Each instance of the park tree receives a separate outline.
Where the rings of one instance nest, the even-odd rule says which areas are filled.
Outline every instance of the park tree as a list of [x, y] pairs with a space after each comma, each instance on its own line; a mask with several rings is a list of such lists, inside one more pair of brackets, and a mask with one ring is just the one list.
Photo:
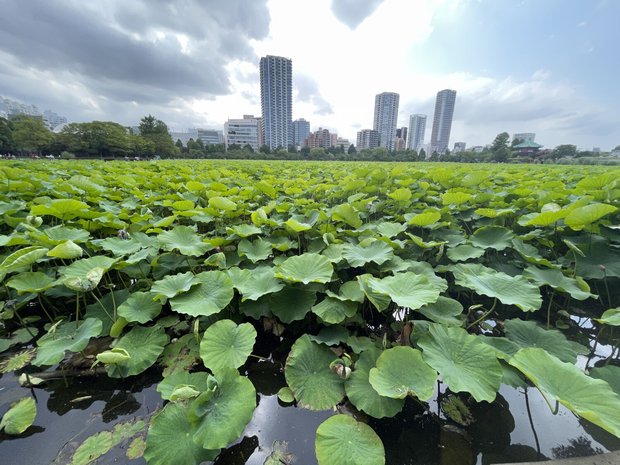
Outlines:
[[508, 143], [510, 136], [507, 132], [502, 132], [496, 136], [493, 142], [491, 147], [491, 151], [493, 155], [493, 160], [497, 162], [503, 162], [507, 161], [510, 155], [510, 149]]
[[354, 145], [352, 144], [348, 147], [347, 154], [351, 155], [355, 155], [357, 152], [357, 151]]
[[253, 147], [249, 144], [246, 143], [243, 147], [243, 150], [249, 153], [254, 153], [254, 151]]
[[11, 121], [5, 118], [0, 118], [0, 153], [9, 152], [14, 149], [13, 132], [13, 125]]
[[425, 160], [426, 156], [426, 152], [422, 147], [419, 152], [419, 160]]
[[50, 130], [46, 126], [41, 118], [32, 117], [24, 115], [20, 115], [13, 119], [13, 140], [16, 148], [23, 152], [36, 152], [39, 154], [53, 141], [54, 137]]
[[266, 154], [270, 154], [271, 152], [271, 150], [269, 146], [265, 144], [259, 148], [259, 152]]
[[577, 156], [577, 146], [570, 144], [565, 144], [555, 147], [552, 153], [554, 158], [573, 157]]
[[140, 135], [154, 144], [154, 150], [155, 154], [165, 157], [173, 157], [181, 152], [179, 150], [175, 145], [168, 131], [167, 125], [162, 121], [149, 114], [141, 119], [140, 126], [139, 124]]

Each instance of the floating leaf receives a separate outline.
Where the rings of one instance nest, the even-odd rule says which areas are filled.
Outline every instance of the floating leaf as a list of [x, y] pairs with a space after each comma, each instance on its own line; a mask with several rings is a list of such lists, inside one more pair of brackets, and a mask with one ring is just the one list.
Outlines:
[[168, 337], [165, 333], [163, 328], [158, 326], [154, 327], [136, 326], [118, 340], [114, 348], [123, 349], [129, 354], [130, 358], [124, 362], [106, 366], [107, 375], [113, 378], [118, 378], [136, 375], [144, 371], [155, 363], [163, 351], [165, 346], [168, 341]]
[[485, 401], [492, 402], [495, 398], [502, 379], [502, 369], [493, 349], [476, 337], [467, 333], [464, 329], [456, 327], [448, 327], [437, 324], [430, 324], [428, 333], [422, 336], [417, 343], [422, 350], [424, 359], [428, 364], [439, 372], [443, 380], [452, 392], [469, 392], [477, 402]]
[[57, 364], [63, 360], [66, 351], [78, 352], [84, 349], [88, 344], [90, 338], [98, 336], [101, 334], [103, 327], [101, 320], [94, 318], [89, 318], [78, 322], [63, 322], [54, 327], [37, 341], [38, 348], [36, 357], [33, 364], [37, 366]]
[[26, 397], [21, 399], [17, 402], [11, 405], [10, 409], [6, 412], [0, 421], [0, 430], [4, 429], [4, 432], [9, 435], [17, 435], [21, 434], [29, 428], [34, 422], [37, 412], [36, 404], [33, 398], [29, 397]]
[[187, 371], [186, 370], [174, 372], [164, 377], [164, 378], [157, 386], [157, 390], [161, 395], [164, 400], [170, 400], [173, 393], [179, 386], [193, 386], [200, 391], [206, 391], [212, 388], [212, 385], [215, 384], [215, 378], [206, 372], [195, 372], [191, 373]]
[[278, 399], [283, 402], [286, 403], [293, 403], [295, 400], [292, 390], [288, 387], [282, 387], [277, 393]]
[[159, 302], [154, 300], [155, 294], [151, 292], [144, 292], [138, 291], [131, 294], [128, 299], [123, 302], [117, 309], [118, 315], [124, 318], [129, 322], [137, 322], [143, 324], [148, 322], [160, 314], [163, 305]]
[[11, 347], [15, 345], [26, 343], [33, 339], [38, 333], [38, 329], [34, 327], [27, 327], [23, 328], [19, 328], [12, 333], [12, 336], [6, 339], [0, 339], [0, 353], [4, 352]]
[[305, 253], [299, 256], [294, 256], [287, 259], [276, 268], [275, 277], [291, 282], [300, 282], [308, 284], [312, 282], [322, 283], [326, 283], [331, 280], [333, 272], [333, 266], [327, 257], [313, 253]]
[[133, 460], [137, 459], [143, 456], [146, 447], [146, 443], [143, 437], [140, 436], [133, 439], [127, 448], [126, 455], [128, 459]]
[[169, 300], [172, 309], [177, 312], [193, 316], [208, 316], [219, 313], [222, 310], [229, 304], [234, 296], [233, 282], [225, 272], [221, 271], [208, 271], [196, 275], [195, 280], [199, 283], [189, 290], [189, 291], [176, 296]]
[[288, 385], [293, 392], [300, 406], [312, 410], [324, 410], [332, 408], [341, 401], [344, 396], [344, 390], [343, 381], [338, 375], [331, 371], [329, 365], [335, 358], [333, 353], [325, 346], [311, 341], [309, 335], [303, 335], [293, 344], [285, 365], [285, 377]]
[[15, 371], [20, 369], [28, 365], [35, 356], [35, 350], [25, 350], [15, 354], [0, 363], [0, 373], [7, 373]]
[[210, 326], [205, 332], [200, 345], [200, 355], [206, 367], [215, 373], [223, 369], [228, 368], [235, 369], [243, 365], [251, 353], [256, 340], [257, 333], [253, 326], [249, 323], [245, 323], [238, 325], [234, 322], [230, 320], [220, 320]]
[[144, 429], [145, 424], [142, 420], [134, 422], [117, 423], [112, 431], [102, 431], [93, 435], [88, 437], [76, 450], [72, 459], [71, 465], [86, 465], [90, 464], [111, 450], [122, 442], [128, 439]]
[[319, 465], [385, 465], [385, 450], [381, 440], [369, 425], [359, 422], [347, 415], [338, 414], [331, 417], [326, 420], [317, 428], [315, 446], [315, 450]]

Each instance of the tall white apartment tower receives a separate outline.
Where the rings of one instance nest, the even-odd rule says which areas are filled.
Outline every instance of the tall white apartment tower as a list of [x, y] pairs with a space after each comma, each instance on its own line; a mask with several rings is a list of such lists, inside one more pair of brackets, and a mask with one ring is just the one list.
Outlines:
[[394, 150], [399, 104], [399, 94], [391, 92], [385, 92], [375, 96], [375, 103], [373, 129], [379, 132], [379, 146], [387, 148], [390, 152]]
[[422, 147], [424, 143], [424, 140], [427, 116], [422, 114], [416, 114], [410, 115], [409, 124], [407, 149], [419, 151]]
[[260, 59], [260, 79], [263, 138], [264, 144], [273, 149], [280, 147], [287, 148], [293, 144], [292, 123], [292, 60], [286, 58], [269, 55]]
[[431, 152], [444, 153], [448, 148], [456, 98], [456, 90], [445, 89], [437, 93], [431, 139]]

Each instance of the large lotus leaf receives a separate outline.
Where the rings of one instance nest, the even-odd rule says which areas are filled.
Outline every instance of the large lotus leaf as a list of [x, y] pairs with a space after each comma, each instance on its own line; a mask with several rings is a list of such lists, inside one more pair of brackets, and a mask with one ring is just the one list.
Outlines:
[[292, 231], [296, 233], [302, 232], [305, 231], [312, 229], [312, 225], [304, 222], [301, 222], [293, 218], [291, 218], [285, 222], [284, 225]]
[[36, 205], [31, 208], [31, 215], [39, 215], [37, 216], [48, 215], [59, 218], [64, 221], [79, 216], [89, 208], [88, 204], [74, 199], [55, 199], [48, 202], [44, 205]]
[[469, 201], [475, 198], [471, 194], [460, 192], [447, 192], [441, 195], [443, 205], [460, 205]]
[[45, 256], [49, 250], [47, 248], [36, 246], [29, 246], [16, 251], [7, 256], [0, 265], [0, 274], [4, 275], [24, 267], [29, 266], [36, 262], [39, 259]]
[[186, 292], [195, 284], [198, 282], [195, 276], [190, 271], [185, 273], [181, 273], [174, 275], [167, 275], [162, 279], [154, 282], [151, 287], [150, 291], [155, 294], [158, 300], [162, 300], [163, 297], [172, 298], [179, 294]]
[[11, 347], [15, 345], [22, 344], [28, 342], [34, 338], [38, 333], [38, 329], [34, 327], [26, 327], [22, 328], [19, 328], [12, 332], [12, 335], [8, 338], [0, 339], [0, 353], [4, 352]]
[[82, 257], [83, 253], [83, 249], [72, 241], [69, 240], [57, 245], [46, 254], [51, 257], [63, 259], [74, 259]]
[[393, 250], [389, 245], [382, 241], [376, 240], [367, 246], [363, 246], [360, 244], [346, 244], [343, 249], [343, 256], [352, 267], [360, 267], [365, 265], [366, 263], [373, 262], [380, 265], [392, 258], [393, 254]]
[[511, 230], [500, 226], [485, 226], [476, 230], [470, 237], [472, 244], [476, 247], [483, 249], [491, 248], [500, 251], [511, 246], [511, 240], [515, 237]]
[[224, 447], [238, 439], [251, 419], [256, 406], [256, 391], [250, 380], [244, 376], [240, 376], [236, 370], [229, 369], [216, 373], [217, 385], [217, 390], [212, 394], [208, 392], [202, 394], [191, 403], [190, 419], [197, 424], [197, 428], [192, 440], [207, 449], [216, 449]]
[[502, 369], [493, 349], [475, 336], [469, 334], [464, 329], [436, 324], [430, 324], [428, 333], [422, 336], [418, 342], [418, 346], [423, 350], [424, 360], [441, 374], [442, 379], [452, 392], [469, 392], [477, 402], [483, 401], [492, 402], [495, 398], [502, 379]]
[[316, 299], [316, 293], [311, 291], [306, 290], [299, 288], [287, 287], [276, 293], [272, 294], [268, 297], [269, 308], [274, 315], [283, 323], [290, 323], [294, 321], [303, 319], [315, 303]]
[[219, 453], [220, 449], [208, 450], [192, 441], [197, 429], [189, 420], [188, 409], [184, 404], [171, 402], [152, 417], [147, 436], [144, 457], [149, 465], [196, 465], [206, 461], [214, 460]]
[[228, 198], [216, 196], [209, 199], [209, 207], [213, 208], [227, 212], [236, 210], [237, 204]]
[[74, 452], [70, 465], [88, 465], [96, 462], [98, 458], [106, 454], [115, 447], [140, 432], [145, 428], [145, 423], [140, 420], [133, 422], [117, 423], [112, 431], [101, 431], [90, 436], [84, 440]]
[[326, 291], [326, 294], [330, 297], [340, 300], [344, 301], [348, 301], [362, 303], [365, 297], [364, 293], [362, 290], [358, 281], [354, 280], [355, 281], [349, 281], [342, 284], [337, 294], [329, 290]]
[[464, 318], [457, 318], [457, 316], [462, 316], [463, 308], [459, 301], [446, 297], [440, 296], [436, 302], [425, 305], [419, 309], [419, 312], [434, 322], [444, 324], [451, 326], [462, 326]]
[[404, 403], [404, 399], [397, 399], [380, 395], [372, 386], [369, 381], [369, 372], [376, 364], [377, 359], [383, 351], [377, 348], [372, 348], [363, 352], [355, 364], [355, 369], [350, 376], [345, 382], [345, 391], [348, 398], [356, 408], [365, 412], [372, 417], [377, 418], [392, 417], [402, 410]]
[[370, 274], [365, 274], [357, 276], [357, 280], [361, 289], [370, 302], [380, 311], [383, 311], [387, 309], [391, 302], [391, 299], [389, 295], [374, 290], [371, 284], [377, 279]]
[[347, 203], [348, 204], [342, 204], [335, 207], [332, 210], [331, 216], [333, 220], [338, 221], [342, 221], [354, 228], [359, 228], [363, 223], [361, 219], [358, 211], [354, 209], [351, 205]]
[[441, 214], [436, 211], [429, 211], [425, 212], [412, 216], [408, 221], [408, 225], [419, 226], [423, 227], [428, 226], [434, 224], [441, 219]]
[[272, 254], [272, 247], [269, 242], [261, 238], [259, 238], [251, 242], [244, 238], [238, 245], [238, 253], [241, 257], [245, 256], [253, 263], [266, 259]]
[[101, 334], [103, 325], [100, 319], [88, 318], [78, 322], [64, 322], [53, 328], [46, 334], [37, 341], [37, 356], [33, 362], [35, 366], [49, 365], [53, 365], [58, 363], [64, 359], [65, 351], [78, 352], [84, 349], [88, 344], [91, 337], [95, 337]]
[[307, 284], [312, 282], [321, 283], [326, 283], [331, 280], [333, 272], [333, 267], [329, 259], [325, 256], [314, 253], [305, 253], [298, 256], [289, 257], [276, 268], [275, 276], [281, 279], [291, 282], [300, 282]]
[[326, 297], [319, 303], [312, 307], [312, 311], [317, 315], [325, 322], [331, 324], [337, 324], [343, 321], [348, 317], [351, 317], [355, 315], [357, 311], [358, 304], [355, 302], [339, 300], [331, 297]]
[[152, 327], [136, 326], [118, 340], [114, 348], [126, 350], [130, 357], [129, 359], [121, 363], [105, 365], [108, 376], [115, 378], [125, 377], [139, 374], [154, 364], [163, 351], [168, 341], [168, 337], [163, 328], [158, 326]]
[[70, 240], [76, 243], [82, 243], [88, 241], [90, 234], [89, 232], [83, 229], [71, 228], [60, 225], [43, 230], [48, 239], [55, 245], [62, 243], [62, 242]]
[[310, 335], [311, 340], [315, 342], [324, 344], [328, 346], [338, 345], [343, 342], [347, 341], [349, 337], [349, 333], [347, 329], [342, 326], [338, 325], [332, 325], [322, 328], [321, 331], [316, 335]]
[[223, 271], [209, 271], [196, 275], [196, 279], [199, 283], [192, 288], [187, 292], [176, 296], [169, 300], [172, 309], [177, 312], [194, 316], [208, 316], [218, 313], [228, 305], [232, 299], [234, 295], [233, 283], [229, 276]]
[[405, 202], [410, 200], [412, 196], [411, 190], [406, 188], [399, 188], [387, 194], [388, 196], [389, 197], [397, 201], [401, 202]]
[[60, 269], [60, 274], [62, 283], [69, 288], [81, 292], [90, 291], [97, 287], [103, 276], [117, 261], [117, 259], [99, 255], [89, 258], [79, 260], [74, 262], [68, 266]]
[[[576, 272], [578, 276], [591, 279], [604, 279], [610, 277], [620, 277], [620, 250], [610, 246], [609, 242], [605, 238], [596, 235], [592, 235], [578, 244], [578, 248], [586, 255], [584, 256], [576, 255]], [[569, 252], [567, 258], [572, 261], [574, 260], [572, 252]]]
[[368, 278], [367, 282], [371, 289], [376, 292], [387, 295], [399, 306], [406, 307], [413, 309], [418, 309], [426, 304], [436, 302], [441, 292], [447, 290], [447, 283], [442, 279], [434, 275], [420, 274], [412, 272], [397, 273], [397, 274], [382, 279]]
[[564, 219], [564, 221], [572, 230], [581, 230], [594, 223], [601, 218], [613, 212], [617, 211], [617, 207], [606, 204], [597, 203], [573, 209]]
[[319, 465], [385, 465], [385, 450], [381, 440], [369, 425], [359, 422], [347, 415], [339, 414], [329, 418], [319, 425], [316, 432], [315, 450]]
[[394, 237], [403, 232], [408, 228], [405, 224], [388, 222], [382, 222], [377, 225], [377, 232], [383, 236], [390, 238]]
[[240, 224], [226, 229], [229, 234], [234, 234], [242, 238], [246, 238], [257, 234], [261, 234], [262, 230], [256, 226], [247, 224]]
[[456, 284], [473, 290], [477, 293], [483, 295], [496, 298], [501, 302], [507, 305], [515, 305], [524, 311], [534, 311], [539, 309], [542, 304], [542, 301], [539, 289], [522, 276], [517, 276], [513, 277], [502, 272], [496, 271], [478, 264], [459, 264], [452, 267], [452, 272], [455, 278]]
[[18, 293], [39, 293], [51, 288], [55, 285], [56, 280], [41, 272], [23, 272], [6, 281], [6, 286], [14, 289], [18, 291]]
[[10, 409], [6, 412], [0, 421], [0, 431], [4, 428], [4, 432], [9, 435], [17, 435], [21, 434], [33, 424], [37, 414], [36, 404], [33, 398], [29, 397], [26, 397], [21, 399], [17, 402], [11, 405]]
[[582, 280], [582, 285], [578, 280], [565, 276], [560, 269], [542, 269], [531, 266], [524, 270], [523, 275], [540, 286], [547, 285], [561, 292], [569, 293], [575, 300], [585, 300], [591, 297], [597, 297], [590, 293], [588, 285]]
[[241, 270], [248, 273], [243, 274], [235, 273], [229, 273], [235, 288], [237, 288], [242, 295], [242, 300], [256, 300], [265, 295], [277, 292], [284, 288], [285, 285], [274, 276], [275, 269], [270, 267], [265, 267], [254, 270]]
[[151, 292], [144, 292], [138, 291], [131, 294], [127, 300], [117, 307], [118, 315], [124, 318], [129, 322], [137, 322], [143, 324], [148, 322], [160, 314], [163, 305], [158, 301], [154, 300], [155, 294]]
[[613, 365], [606, 365], [608, 366], [595, 367], [590, 370], [590, 376], [597, 379], [601, 379], [607, 382], [615, 393], [620, 397], [620, 367]]
[[601, 318], [595, 320], [601, 323], [612, 326], [620, 326], [620, 308], [611, 309], [607, 310], [602, 314]]
[[181, 370], [172, 373], [166, 376], [162, 380], [157, 386], [157, 390], [161, 395], [164, 400], [169, 400], [176, 388], [180, 386], [194, 386], [199, 391], [206, 391], [210, 389], [210, 379], [214, 384], [215, 380], [209, 373], [203, 372], [199, 372], [191, 373], [185, 370]]
[[330, 370], [330, 364], [335, 358], [334, 353], [324, 345], [313, 342], [308, 335], [303, 335], [293, 344], [285, 365], [285, 377], [288, 385], [293, 392], [300, 406], [312, 410], [324, 410], [332, 408], [340, 402], [344, 396], [343, 380], [335, 373]]
[[447, 254], [448, 258], [454, 262], [464, 261], [468, 260], [472, 258], [478, 258], [484, 255], [485, 250], [468, 244], [462, 244], [447, 250]]
[[574, 344], [567, 340], [563, 333], [557, 330], [546, 330], [542, 328], [533, 321], [528, 321], [517, 319], [509, 319], [504, 321], [506, 337], [516, 345], [517, 349], [532, 347], [538, 347], [543, 349], [565, 362], [575, 363], [577, 358], [578, 353]]
[[423, 361], [421, 351], [407, 346], [398, 346], [386, 350], [377, 358], [376, 367], [369, 369], [369, 381], [373, 388], [379, 395], [396, 399], [403, 399], [409, 395], [416, 397], [422, 401], [426, 401], [433, 397], [437, 375], [436, 371]]
[[203, 242], [198, 234], [194, 230], [193, 228], [186, 226], [177, 226], [172, 230], [161, 233], [158, 237], [163, 249], [169, 251], [178, 250], [182, 255], [193, 256], [201, 256], [207, 251], [213, 248], [212, 246]]
[[602, 380], [589, 377], [573, 364], [563, 362], [540, 348], [526, 348], [521, 350], [508, 362], [522, 372], [545, 396], [550, 402], [556, 400], [576, 414], [603, 428], [616, 436], [620, 436], [620, 399], [613, 391], [608, 383]]
[[256, 340], [257, 333], [253, 326], [249, 323], [243, 323], [238, 325], [231, 320], [220, 320], [208, 327], [204, 334], [200, 346], [200, 355], [206, 367], [215, 373], [223, 369], [230, 368], [235, 369], [243, 365], [251, 353]]

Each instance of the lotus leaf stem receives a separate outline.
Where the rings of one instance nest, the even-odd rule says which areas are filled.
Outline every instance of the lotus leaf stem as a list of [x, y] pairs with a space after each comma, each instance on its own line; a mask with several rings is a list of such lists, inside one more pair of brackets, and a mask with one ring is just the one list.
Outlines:
[[497, 302], [497, 298], [494, 298], [493, 304], [492, 307], [479, 318], [475, 321], [472, 323], [468, 325], [466, 329], [470, 329], [472, 327], [485, 320], [495, 309]]

